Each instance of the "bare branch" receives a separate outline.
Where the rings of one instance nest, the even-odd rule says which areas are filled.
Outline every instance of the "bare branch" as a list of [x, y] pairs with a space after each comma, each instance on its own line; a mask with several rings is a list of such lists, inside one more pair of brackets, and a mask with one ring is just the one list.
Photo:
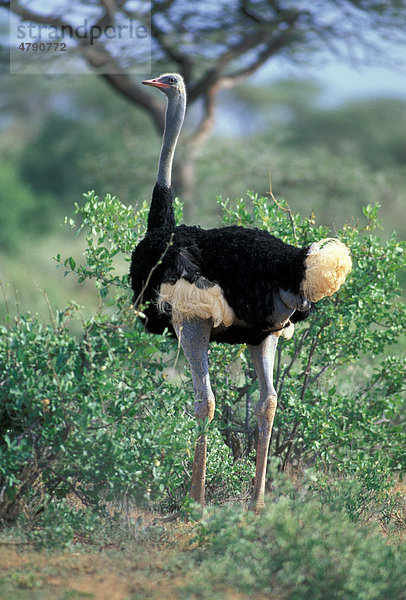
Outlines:
[[187, 54], [180, 52], [172, 47], [169, 43], [166, 42], [164, 32], [157, 26], [153, 16], [151, 22], [151, 31], [152, 35], [161, 48], [167, 55], [168, 57], [178, 65], [187, 85], [191, 81], [193, 62]]
[[154, 3], [154, 12], [156, 13], [160, 12], [158, 13], [166, 12], [175, 2], [175, 0], [162, 0], [164, 1]]
[[288, 28], [282, 31], [280, 35], [275, 38], [270, 40], [263, 51], [259, 53], [258, 57], [247, 67], [236, 71], [228, 76], [223, 78], [221, 84], [221, 88], [229, 88], [234, 86], [253, 74], [262, 66], [274, 55], [284, 47], [285, 47], [294, 29], [295, 24], [300, 15], [299, 13], [292, 17]]
[[264, 23], [264, 19], [260, 17], [257, 13], [254, 13], [252, 9], [248, 7], [249, 2], [248, 4], [247, 0], [242, 0], [241, 4], [240, 9], [241, 14], [251, 20], [255, 23]]
[[19, 16], [24, 20], [33, 22], [37, 23], [50, 25], [60, 29], [64, 27], [74, 38], [75, 34], [74, 30], [70, 24], [57, 17], [50, 15], [42, 15], [35, 13], [29, 9], [21, 5], [13, 3], [12, 6], [10, 3], [10, 11]]
[[212, 88], [217, 92], [223, 86], [220, 82], [223, 72], [229, 64], [231, 62], [242, 55], [246, 52], [258, 46], [258, 44], [264, 42], [269, 34], [267, 31], [259, 32], [257, 31], [246, 36], [244, 40], [236, 43], [226, 50], [217, 60], [215, 66], [208, 71], [195, 83], [190, 86], [189, 93], [189, 100], [192, 101], [204, 94], [208, 88]]
[[204, 95], [204, 115], [197, 127], [195, 132], [189, 139], [189, 141], [193, 147], [200, 146], [209, 136], [215, 123], [216, 93], [214, 89], [210, 87]]
[[102, 26], [106, 26], [114, 23], [116, 11], [117, 11], [118, 7], [115, 0], [100, 0], [101, 4], [105, 7], [105, 13], [98, 22], [98, 25]]

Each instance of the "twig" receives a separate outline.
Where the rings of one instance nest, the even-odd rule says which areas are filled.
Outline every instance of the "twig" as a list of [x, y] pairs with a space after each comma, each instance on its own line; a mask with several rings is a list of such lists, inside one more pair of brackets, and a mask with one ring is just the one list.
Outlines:
[[51, 323], [55, 330], [57, 327], [55, 317], [53, 313], [51, 304], [48, 296], [45, 290], [41, 288], [37, 281], [35, 281], [35, 284], [37, 288], [43, 296], [47, 305], [51, 322]]
[[312, 345], [309, 354], [308, 359], [304, 373], [304, 379], [302, 387], [301, 396], [301, 401], [305, 400], [304, 399], [305, 393], [311, 381], [310, 372], [311, 374], [311, 366], [314, 354], [319, 343], [318, 339], [324, 329], [330, 324], [331, 321], [328, 317], [320, 327], [316, 335], [314, 336]]
[[144, 285], [141, 290], [134, 302], [134, 305], [137, 306], [138, 304], [142, 299], [144, 293], [148, 286], [151, 279], [153, 273], [162, 262], [163, 259], [167, 253], [172, 243], [174, 233], [172, 233], [169, 241], [164, 251], [157, 262], [152, 268], [149, 273]]
[[177, 366], [180, 354], [181, 345], [180, 342], [180, 337], [182, 329], [182, 326], [181, 326], [179, 331], [179, 335], [177, 337], [177, 350], [173, 366], [174, 371], [175, 370]]
[[278, 397], [282, 396], [281, 395], [285, 379], [288, 375], [293, 365], [297, 359], [300, 353], [304, 343], [307, 337], [310, 332], [310, 327], [302, 333], [301, 337], [298, 342], [293, 356], [290, 362], [286, 367], [283, 372], [282, 376], [280, 378], [279, 386], [277, 392]]
[[4, 300], [6, 311], [7, 316], [9, 316], [9, 308], [7, 294], [2, 280], [0, 278], [0, 285], [2, 292], [2, 293]]
[[36, 543], [33, 541], [9, 541], [11, 542], [4, 541], [0, 541], [0, 545], [7, 546], [27, 545], [33, 545]]
[[288, 213], [292, 228], [294, 238], [297, 239], [295, 225], [291, 209], [290, 208], [286, 201], [285, 200], [286, 208], [281, 205], [276, 199], [272, 191], [271, 173], [269, 169], [269, 192], [266, 193], [272, 198], [272, 199], [278, 208], [283, 211]]

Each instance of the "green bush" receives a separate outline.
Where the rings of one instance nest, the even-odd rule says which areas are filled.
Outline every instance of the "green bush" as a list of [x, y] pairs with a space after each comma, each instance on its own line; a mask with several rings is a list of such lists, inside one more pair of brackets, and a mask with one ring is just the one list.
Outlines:
[[[192, 443], [189, 420], [184, 416], [185, 398], [181, 391], [162, 381], [163, 362], [156, 346], [151, 345], [149, 337], [133, 319], [132, 327], [124, 332], [122, 319], [99, 316], [83, 324], [82, 339], [74, 338], [67, 329], [68, 312], [58, 314], [55, 325], [45, 327], [31, 317], [20, 317], [14, 325], [3, 329], [0, 344], [0, 370], [2, 374], [2, 385], [0, 389], [1, 430], [0, 463], [1, 506], [3, 519], [13, 519], [25, 497], [34, 512], [44, 496], [63, 498], [71, 491], [86, 503], [98, 506], [100, 499], [108, 500], [125, 493], [146, 499], [181, 483], [182, 460], [191, 452]], [[129, 327], [132, 318], [127, 314], [125, 326]], [[168, 342], [161, 340], [160, 349]], [[37, 493], [32, 497], [33, 486]]]
[[279, 481], [279, 490], [259, 518], [236, 505], [210, 511], [205, 519], [199, 523], [197, 537], [198, 546], [193, 552], [194, 564], [188, 567], [196, 573], [187, 589], [188, 598], [207, 598], [214, 599], [224, 597], [224, 590], [237, 590], [246, 597], [255, 598], [258, 593], [260, 597], [281, 598], [288, 600], [379, 600], [385, 599], [404, 600], [405, 547], [392, 547], [380, 535], [365, 528], [359, 528], [349, 520], [342, 507], [336, 505], [332, 508], [324, 498], [303, 487], [296, 491], [289, 483]]
[[[101, 200], [91, 191], [70, 226], [86, 236], [85, 262], [77, 265], [73, 258], [56, 257], [60, 267], [80, 281], [94, 280], [100, 299], [100, 309], [90, 320], [83, 320], [74, 303], [58, 313], [49, 326], [29, 315], [7, 320], [0, 331], [0, 515], [3, 521], [13, 521], [22, 509], [32, 516], [48, 503], [65, 498], [70, 493], [79, 497], [84, 504], [96, 508], [117, 498], [130, 497], [143, 502], [160, 501], [171, 507], [178, 506], [187, 488], [197, 430], [193, 416], [193, 392], [188, 369], [181, 357], [175, 370], [177, 343], [166, 336], [150, 336], [130, 305], [127, 275], [130, 252], [145, 231], [147, 205], [136, 212], [110, 195]], [[297, 462], [322, 465], [339, 473], [357, 473], [365, 489], [378, 492], [387, 485], [387, 474], [402, 468], [402, 412], [405, 363], [388, 353], [388, 347], [399, 340], [406, 321], [397, 275], [404, 262], [404, 248], [393, 236], [385, 243], [371, 233], [378, 224], [377, 207], [364, 208], [365, 223], [362, 229], [348, 225], [336, 234], [351, 248], [355, 270], [337, 296], [321, 301], [312, 317], [299, 326], [292, 341], [280, 342], [275, 373], [279, 402], [271, 450], [281, 470]], [[253, 471], [252, 451], [255, 445], [256, 429], [252, 408], [258, 394], [254, 375], [243, 346], [212, 345], [211, 369], [217, 400], [216, 418], [210, 428], [208, 494], [213, 501], [246, 493], [247, 482]], [[234, 207], [222, 202], [225, 222], [265, 228], [285, 240], [302, 245], [331, 234], [328, 230], [291, 213], [285, 204], [250, 195], [250, 205], [242, 200]], [[71, 334], [70, 324], [75, 318], [77, 335]], [[175, 203], [177, 218], [181, 218], [181, 204]], [[374, 359], [372, 370], [365, 362]]]

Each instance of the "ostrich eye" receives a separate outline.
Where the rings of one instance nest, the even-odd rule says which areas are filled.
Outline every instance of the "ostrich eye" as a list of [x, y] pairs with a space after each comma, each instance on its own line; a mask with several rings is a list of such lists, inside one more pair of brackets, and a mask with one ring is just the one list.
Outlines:
[[176, 83], [176, 78], [172, 77], [169, 78], [169, 83], [174, 84]]

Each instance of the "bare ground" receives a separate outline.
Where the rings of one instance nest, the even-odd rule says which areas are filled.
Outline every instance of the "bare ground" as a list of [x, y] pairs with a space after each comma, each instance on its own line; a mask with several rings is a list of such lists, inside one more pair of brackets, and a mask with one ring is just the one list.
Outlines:
[[[118, 546], [101, 549], [86, 546], [79, 551], [37, 551], [31, 545], [10, 541], [0, 543], [0, 600], [76, 600], [83, 599], [106, 600], [186, 600], [192, 597], [185, 589], [189, 579], [189, 574], [187, 569], [188, 555], [192, 547], [193, 525], [176, 522], [165, 524], [163, 540], [145, 540], [139, 543], [133, 542], [123, 547]], [[245, 597], [234, 590], [222, 589], [217, 591], [224, 600], [244, 600]], [[179, 557], [184, 558], [185, 570], [173, 568], [175, 555], [179, 565]], [[256, 600], [262, 600], [261, 596], [250, 596]]]

